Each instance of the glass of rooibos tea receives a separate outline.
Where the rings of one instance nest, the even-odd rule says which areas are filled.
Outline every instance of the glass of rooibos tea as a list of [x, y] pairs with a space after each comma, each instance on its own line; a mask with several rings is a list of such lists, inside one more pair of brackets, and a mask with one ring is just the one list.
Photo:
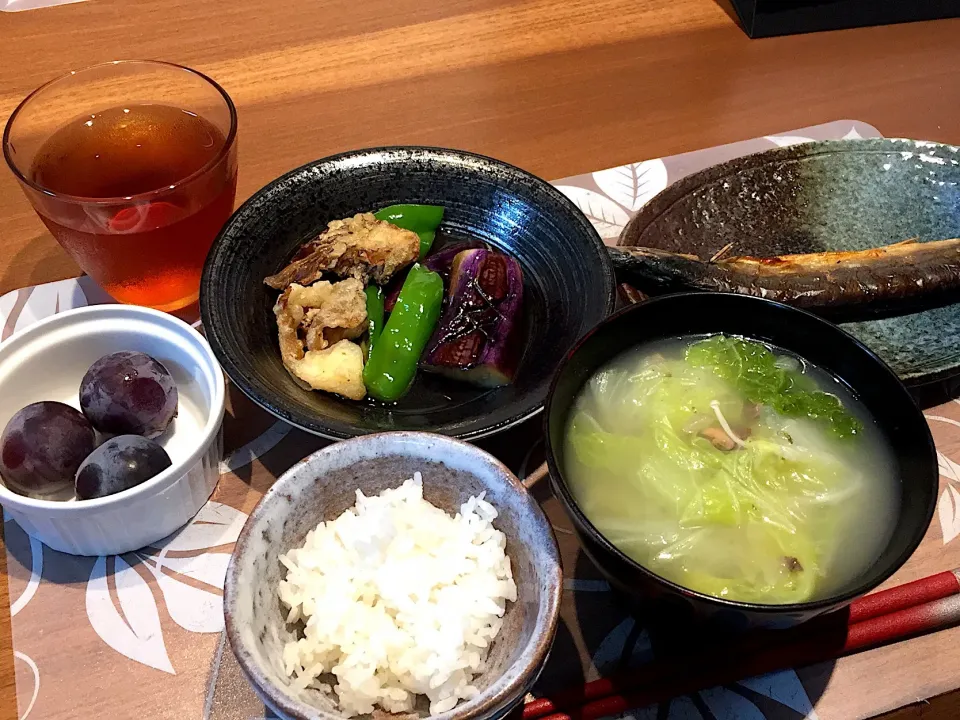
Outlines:
[[211, 243], [233, 210], [236, 187], [236, 109], [226, 92], [210, 78], [187, 68], [162, 62], [124, 61], [99, 65], [70, 73], [41, 87], [24, 100], [9, 119], [2, 139], [5, 157], [44, 224], [80, 267], [117, 300], [173, 312], [197, 302], [202, 268]]

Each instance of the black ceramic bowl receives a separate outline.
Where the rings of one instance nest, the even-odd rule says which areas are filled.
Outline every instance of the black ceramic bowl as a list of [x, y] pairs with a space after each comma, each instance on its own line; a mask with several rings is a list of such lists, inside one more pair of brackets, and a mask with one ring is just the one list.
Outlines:
[[[542, 406], [555, 367], [574, 342], [610, 312], [615, 302], [615, 281], [610, 259], [597, 233], [576, 207], [552, 186], [530, 174], [496, 160], [459, 151], [416, 147], [399, 147], [355, 151], [316, 161], [286, 174], [260, 190], [236, 211], [212, 246], [202, 276], [200, 306], [205, 333], [229, 378], [259, 406], [300, 428], [331, 439], [389, 430], [421, 430], [474, 439], [507, 428], [535, 414]], [[446, 209], [440, 235], [450, 240], [480, 240], [517, 258], [524, 273], [525, 346], [515, 381], [508, 387], [486, 390], [420, 372], [412, 390], [395, 405], [346, 400], [326, 393], [306, 391], [295, 384], [282, 365], [272, 307], [279, 293], [263, 284], [262, 279], [284, 267], [301, 244], [321, 232], [329, 221], [397, 203], [442, 204]]]
[[[728, 294], [694, 293], [657, 297], [614, 314], [590, 333], [568, 354], [555, 377], [546, 406], [545, 419], [551, 487], [570, 516], [586, 552], [615, 588], [637, 600], [666, 606], [680, 618], [713, 621], [728, 628], [787, 627], [841, 607], [878, 586], [904, 564], [918, 546], [932, 518], [938, 491], [938, 466], [933, 440], [923, 415], [894, 373], [867, 348], [841, 329], [809, 313], [758, 298]], [[832, 597], [800, 604], [768, 605], [723, 600], [686, 589], [646, 570], [607, 541], [579, 509], [564, 478], [563, 438], [571, 406], [580, 389], [594, 372], [624, 350], [658, 339], [719, 332], [739, 335], [777, 345], [812, 362], [846, 383], [865, 405], [879, 425], [898, 462], [896, 473], [902, 490], [899, 517], [887, 547], [871, 568]]]

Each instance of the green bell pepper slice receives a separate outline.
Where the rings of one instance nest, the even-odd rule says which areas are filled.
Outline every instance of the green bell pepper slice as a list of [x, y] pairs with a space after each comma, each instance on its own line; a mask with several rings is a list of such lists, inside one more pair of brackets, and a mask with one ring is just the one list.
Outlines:
[[415, 377], [421, 355], [439, 320], [444, 292], [443, 280], [440, 275], [416, 263], [410, 270], [402, 287], [395, 306], [373, 346], [363, 372], [363, 379], [368, 392], [373, 398], [386, 402], [395, 402], [407, 392]]
[[436, 231], [444, 217], [444, 206], [409, 204], [398, 204], [383, 208], [374, 214], [377, 219], [388, 222], [397, 226], [417, 233], [420, 239], [420, 260], [428, 253], [434, 241]]

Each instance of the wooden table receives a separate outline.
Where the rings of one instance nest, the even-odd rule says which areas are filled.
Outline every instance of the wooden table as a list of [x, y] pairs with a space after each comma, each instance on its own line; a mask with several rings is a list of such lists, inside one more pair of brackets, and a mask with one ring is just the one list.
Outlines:
[[[219, 80], [238, 104], [240, 115], [240, 198], [298, 164], [344, 149], [383, 144], [414, 143], [458, 147], [500, 157], [549, 179], [847, 117], [871, 122], [884, 134], [960, 143], [960, 19], [752, 41], [735, 25], [727, 2], [707, 0], [371, 0], [91, 0], [78, 4], [0, 16], [0, 117], [6, 118], [26, 92], [68, 69], [117, 58], [157, 58], [194, 66]], [[0, 291], [75, 275], [78, 271], [38, 221], [9, 173], [0, 171]], [[0, 612], [0, 719], [16, 717], [8, 614]], [[896, 712], [890, 718], [952, 718], [960, 715], [960, 701], [949, 695]], [[0, 606], [7, 607], [6, 582], [1, 582]]]

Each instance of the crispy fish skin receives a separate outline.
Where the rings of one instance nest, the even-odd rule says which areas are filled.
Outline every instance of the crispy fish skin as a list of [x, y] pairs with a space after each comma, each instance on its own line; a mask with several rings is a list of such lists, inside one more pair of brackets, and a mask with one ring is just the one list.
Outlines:
[[920, 243], [912, 240], [863, 251], [833, 252], [787, 255], [764, 258], [745, 256], [709, 261], [694, 256], [641, 247], [620, 247], [611, 249], [615, 265], [625, 279], [642, 291], [658, 294], [688, 290], [699, 290], [737, 293], [766, 298], [809, 310], [833, 318], [855, 320], [894, 316], [960, 301], [960, 238]]

